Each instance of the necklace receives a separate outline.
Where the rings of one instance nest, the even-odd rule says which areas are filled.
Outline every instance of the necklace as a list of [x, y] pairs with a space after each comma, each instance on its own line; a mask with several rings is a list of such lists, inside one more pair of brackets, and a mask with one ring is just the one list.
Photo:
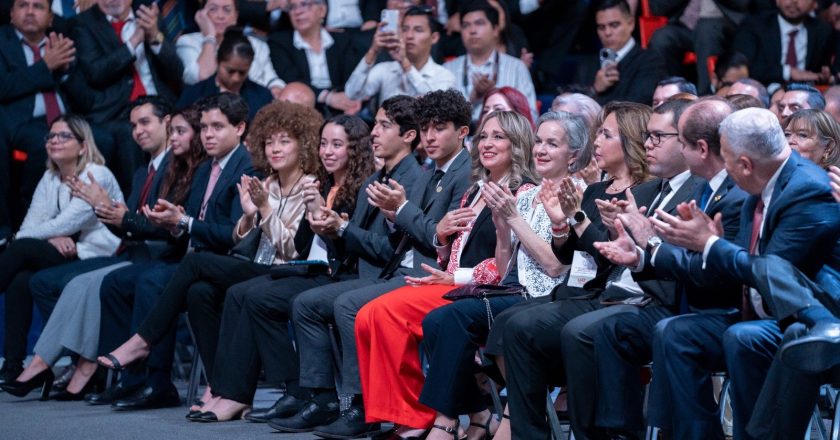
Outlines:
[[635, 180], [630, 183], [630, 184], [619, 190], [614, 188], [613, 185], [617, 182], [614, 180], [612, 184], [607, 188], [607, 191], [612, 194], [621, 193], [622, 193], [627, 189], [632, 187], [636, 185], [637, 182]]

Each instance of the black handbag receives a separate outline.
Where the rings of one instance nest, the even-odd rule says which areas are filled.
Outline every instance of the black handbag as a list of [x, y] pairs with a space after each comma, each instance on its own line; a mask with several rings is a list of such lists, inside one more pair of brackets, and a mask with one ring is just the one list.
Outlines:
[[525, 288], [521, 286], [506, 286], [486, 284], [468, 284], [452, 290], [443, 295], [443, 298], [453, 301], [472, 298], [482, 301], [485, 305], [488, 324], [488, 329], [492, 327], [494, 319], [489, 299], [493, 297], [507, 296], [516, 295], [525, 296], [527, 292]]
[[256, 226], [229, 250], [228, 255], [232, 257], [246, 261], [253, 262], [257, 254], [262, 236], [262, 231], [260, 227]]

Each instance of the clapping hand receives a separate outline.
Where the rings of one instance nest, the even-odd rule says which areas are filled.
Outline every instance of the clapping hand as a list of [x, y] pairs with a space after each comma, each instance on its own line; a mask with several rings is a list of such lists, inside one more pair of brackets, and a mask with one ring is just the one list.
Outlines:
[[663, 240], [696, 252], [702, 252], [708, 239], [712, 236], [723, 236], [723, 229], [721, 221], [722, 217], [719, 212], [713, 220], [698, 208], [695, 201], [687, 203], [682, 203], [677, 206], [678, 216], [673, 216], [659, 209], [656, 211], [658, 218], [650, 218], [656, 232]]
[[365, 189], [368, 196], [368, 201], [371, 205], [379, 208], [389, 221], [394, 221], [396, 211], [406, 200], [406, 190], [395, 179], [389, 179], [388, 185], [378, 182], [374, 182]]
[[303, 188], [303, 201], [308, 212], [312, 214], [313, 218], [319, 219], [323, 217], [321, 210], [326, 204], [320, 193], [318, 181], [312, 181], [314, 182], [304, 183]]
[[175, 205], [164, 199], [158, 199], [158, 200], [154, 207], [150, 208], [145, 205], [142, 208], [142, 212], [150, 221], [153, 225], [167, 229], [172, 230], [177, 226], [181, 218], [186, 213], [183, 207]]
[[111, 200], [108, 193], [96, 180], [92, 173], [88, 172], [89, 183], [87, 184], [77, 177], [70, 179], [66, 183], [71, 190], [72, 196], [80, 198], [86, 202], [95, 209], [101, 206], [106, 206], [111, 204]]
[[621, 221], [617, 219], [613, 221], [613, 227], [616, 231], [617, 235], [616, 239], [612, 241], [593, 243], [594, 247], [606, 258], [614, 264], [629, 267], [636, 267], [639, 263], [639, 256], [636, 246], [634, 242], [627, 233]]
[[337, 237], [337, 233], [342, 223], [348, 220], [347, 214], [339, 214], [334, 211], [325, 208], [321, 210], [321, 218], [315, 218], [312, 212], [307, 213], [307, 219], [313, 232], [319, 235], [335, 238]]
[[538, 196], [539, 201], [541, 202], [553, 225], [558, 225], [566, 223], [567, 217], [563, 211], [560, 202], [558, 194], [558, 187], [552, 181], [545, 179], [542, 183]]
[[518, 212], [516, 208], [516, 198], [512, 193], [509, 188], [500, 186], [494, 182], [491, 181], [486, 183], [482, 189], [482, 196], [495, 217], [497, 216], [502, 219], [508, 221], [518, 216]]
[[107, 224], [115, 226], [120, 226], [125, 215], [128, 211], [127, 205], [118, 202], [95, 207], [95, 213], [101, 222]]

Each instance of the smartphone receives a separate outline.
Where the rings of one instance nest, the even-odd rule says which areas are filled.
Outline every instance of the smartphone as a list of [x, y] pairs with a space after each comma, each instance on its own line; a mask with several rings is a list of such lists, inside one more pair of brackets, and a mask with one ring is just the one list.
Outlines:
[[602, 69], [617, 63], [617, 54], [614, 50], [607, 48], [602, 48], [599, 53], [600, 65]]
[[398, 33], [399, 10], [393, 9], [382, 9], [381, 14], [380, 23], [384, 23], [380, 28], [381, 32], [385, 32]]

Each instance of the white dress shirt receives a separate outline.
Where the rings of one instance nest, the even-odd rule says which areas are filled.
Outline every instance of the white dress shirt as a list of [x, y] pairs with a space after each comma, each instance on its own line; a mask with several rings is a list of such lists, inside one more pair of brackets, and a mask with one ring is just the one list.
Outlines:
[[806, 68], [806, 63], [808, 40], [808, 35], [807, 28], [801, 23], [795, 25], [788, 22], [778, 13], [777, 18], [780, 30], [781, 44], [781, 57], [780, 62], [783, 67], [783, 77], [786, 81], [790, 80], [790, 66], [786, 63], [789, 41], [789, 33], [794, 30], [799, 30], [794, 39], [797, 58], [797, 68], [803, 70]]
[[[247, 37], [254, 50], [254, 58], [247, 76], [252, 81], [267, 88], [278, 87], [285, 87], [285, 82], [279, 78], [270, 59], [270, 52], [267, 44], [263, 41], [249, 35]], [[184, 66], [183, 79], [184, 83], [190, 85], [199, 82], [199, 73], [198, 58], [201, 52], [204, 36], [199, 32], [181, 35], [176, 42], [176, 51]]]
[[378, 94], [380, 103], [390, 97], [398, 95], [419, 96], [434, 90], [444, 90], [454, 87], [455, 79], [451, 72], [429, 58], [423, 67], [419, 71], [413, 64], [409, 71], [405, 72], [399, 62], [395, 61], [384, 62], [373, 65], [369, 64], [362, 58], [345, 85], [345, 93], [348, 98], [355, 100], [368, 99]]
[[334, 40], [326, 29], [321, 28], [320, 32], [321, 44], [321, 48], [320, 52], [315, 52], [311, 47], [301, 36], [297, 29], [293, 33], [293, 45], [296, 49], [304, 51], [309, 69], [311, 83], [315, 88], [322, 89], [328, 89], [332, 88], [326, 55], [326, 51], [334, 44]]
[[332, 29], [339, 28], [359, 28], [364, 23], [359, 5], [359, 0], [327, 0], [328, 8], [326, 20], [326, 26]]
[[[35, 118], [41, 117], [46, 115], [46, 108], [43, 93], [40, 92], [35, 94], [34, 103], [34, 107], [32, 117]], [[20, 40], [23, 52], [28, 66], [32, 66], [34, 63], [34, 55], [32, 49], [25, 41], [22, 34], [15, 29], [15, 33]], [[60, 94], [56, 92], [56, 98], [62, 114], [63, 114], [67, 111]], [[43, 58], [44, 48], [48, 39], [45, 37], [39, 44], [40, 54]], [[62, 75], [62, 80], [67, 79], [66, 75]]]

